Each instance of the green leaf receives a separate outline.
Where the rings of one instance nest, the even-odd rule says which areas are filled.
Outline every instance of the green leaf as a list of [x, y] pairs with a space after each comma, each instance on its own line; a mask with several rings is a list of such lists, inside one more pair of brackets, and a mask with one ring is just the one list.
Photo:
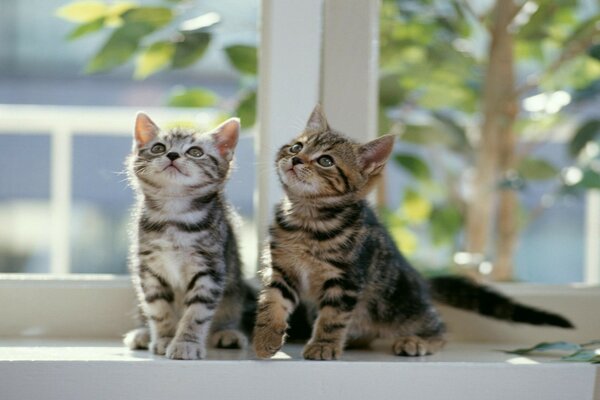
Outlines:
[[583, 171], [583, 178], [574, 186], [581, 187], [587, 189], [600, 189], [600, 173], [588, 168]]
[[120, 27], [114, 30], [112, 34], [107, 41], [86, 67], [86, 73], [95, 73], [112, 69], [127, 62], [136, 51], [142, 38], [160, 28], [164, 23], [168, 23], [172, 15], [170, 10], [162, 7], [140, 7], [138, 8], [130, 9], [122, 14], [124, 24]]
[[58, 9], [56, 15], [68, 21], [78, 23], [87, 23], [98, 19], [104, 16], [108, 9], [108, 7], [104, 2], [91, 0], [89, 1], [80, 1], [68, 4]]
[[167, 105], [174, 107], [189, 107], [198, 108], [214, 106], [218, 101], [218, 97], [214, 92], [201, 88], [195, 88], [191, 89], [177, 89], [171, 94]]
[[556, 342], [543, 342], [529, 348], [525, 348], [513, 350], [504, 351], [505, 353], [523, 355], [540, 352], [561, 351], [578, 351], [582, 348], [580, 345], [575, 343], [562, 341]]
[[112, 69], [127, 62], [137, 49], [142, 34], [139, 26], [126, 25], [115, 30], [100, 50], [87, 65], [85, 71], [87, 73], [95, 73]]
[[379, 82], [379, 103], [381, 107], [388, 107], [398, 105], [404, 98], [404, 93], [399, 81], [399, 76], [396, 74], [387, 74], [380, 77]]
[[589, 42], [590, 43], [596, 43], [600, 36], [600, 29], [598, 29], [598, 23], [600, 23], [600, 14], [591, 14], [591, 17], [579, 23], [570, 35], [561, 46], [566, 47], [564, 48], [579, 46], [583, 43]]
[[240, 101], [235, 111], [235, 115], [240, 118], [241, 124], [243, 128], [248, 128], [252, 127], [255, 123], [256, 119], [256, 114], [257, 94], [255, 90], [253, 90], [245, 94]]
[[433, 208], [430, 218], [430, 230], [433, 243], [437, 245], [452, 243], [461, 229], [463, 224], [463, 218], [459, 209], [453, 205], [445, 205], [447, 206], [435, 207]]
[[429, 218], [432, 210], [432, 205], [430, 201], [415, 190], [409, 188], [405, 190], [404, 198], [400, 208], [402, 214], [409, 222], [417, 224], [423, 222]]
[[134, 74], [134, 79], [143, 79], [151, 75], [168, 66], [175, 51], [175, 47], [171, 42], [161, 41], [152, 44], [152, 45], [144, 50], [137, 59], [136, 68]]
[[428, 166], [422, 159], [415, 155], [407, 153], [399, 153], [394, 156], [394, 160], [403, 168], [417, 179], [422, 181], [431, 179], [431, 174], [430, 170]]
[[[416, 125], [408, 124], [403, 126], [403, 131], [401, 134], [400, 139], [407, 142], [417, 144], [424, 146], [444, 146], [456, 151], [457, 146], [456, 141], [452, 134], [448, 134], [448, 129], [440, 124], [436, 123], [429, 125]], [[465, 154], [464, 148], [462, 149], [461, 154]]]
[[544, 180], [551, 179], [557, 176], [558, 172], [556, 167], [546, 160], [537, 158], [530, 158], [524, 158], [519, 164], [517, 168], [521, 176], [526, 179], [533, 180]]
[[468, 141], [465, 129], [460, 125], [456, 121], [450, 114], [440, 111], [432, 111], [431, 114], [445, 129], [446, 133], [447, 131], [451, 137], [452, 141], [451, 140], [452, 145], [450, 147], [454, 150], [463, 153], [470, 150], [471, 147]]
[[257, 49], [255, 46], [239, 45], [234, 45], [225, 48], [226, 54], [230, 62], [235, 68], [239, 72], [243, 74], [256, 75], [257, 73]]
[[582, 349], [572, 354], [567, 356], [561, 357], [561, 360], [565, 361], [576, 362], [583, 362], [600, 363], [600, 354], [599, 350], [591, 349]]
[[569, 151], [572, 157], [576, 157], [584, 149], [588, 142], [594, 141], [600, 134], [600, 120], [589, 120], [579, 127], [572, 138], [569, 144]]
[[94, 32], [98, 31], [103, 28], [105, 20], [106, 18], [102, 17], [97, 19], [80, 25], [70, 32], [67, 37], [68, 40], [73, 40], [84, 36]]
[[378, 126], [379, 132], [386, 133], [390, 131], [394, 123], [393, 122], [387, 115], [383, 107], [378, 107]]
[[600, 44], [598, 44], [591, 46], [588, 50], [588, 55], [593, 58], [599, 61], [600, 61]]
[[173, 59], [172, 66], [174, 68], [184, 68], [190, 66], [203, 56], [211, 40], [211, 34], [204, 32], [187, 32], [189, 33], [182, 33], [181, 40], [176, 43], [175, 52]]
[[155, 30], [164, 26], [171, 22], [173, 18], [173, 13], [171, 9], [166, 7], [136, 7], [125, 12], [122, 16], [123, 19], [126, 24], [143, 24], [151, 26]]

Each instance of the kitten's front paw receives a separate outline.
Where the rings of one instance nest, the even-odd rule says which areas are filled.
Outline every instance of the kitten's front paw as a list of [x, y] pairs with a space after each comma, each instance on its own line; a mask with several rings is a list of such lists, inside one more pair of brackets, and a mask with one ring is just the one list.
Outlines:
[[400, 338], [395, 341], [393, 345], [393, 350], [396, 355], [403, 356], [424, 356], [433, 354], [438, 351], [444, 346], [445, 342], [443, 339], [437, 338], [424, 339], [416, 336], [409, 336], [411, 337]]
[[166, 352], [166, 356], [171, 359], [186, 360], [197, 360], [205, 358], [206, 354], [206, 350], [204, 345], [196, 342], [186, 342], [172, 341], [168, 347]]
[[165, 355], [167, 348], [171, 342], [173, 338], [171, 337], [159, 337], [150, 343], [150, 349], [154, 354], [161, 355]]
[[242, 333], [236, 330], [221, 330], [213, 333], [210, 340], [211, 346], [219, 348], [234, 349], [244, 349], [247, 345], [247, 341], [246, 336]]
[[322, 343], [316, 342], [314, 343], [310, 343], [306, 345], [303, 351], [303, 358], [310, 360], [336, 360], [340, 357], [342, 353], [342, 349], [341, 347], [331, 343]]
[[253, 337], [253, 348], [258, 358], [269, 358], [276, 354], [280, 350], [284, 343], [285, 337], [285, 331], [288, 326], [280, 327], [278, 329], [271, 326], [267, 326], [263, 327], [257, 327], [254, 332]]
[[150, 333], [148, 327], [142, 327], [132, 330], [125, 335], [123, 341], [126, 346], [131, 350], [148, 349], [150, 340]]

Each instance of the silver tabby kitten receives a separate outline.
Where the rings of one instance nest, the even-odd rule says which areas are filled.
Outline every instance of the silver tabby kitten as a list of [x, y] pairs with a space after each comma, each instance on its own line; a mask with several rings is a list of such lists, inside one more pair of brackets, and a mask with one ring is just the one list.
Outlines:
[[230, 119], [206, 134], [186, 129], [175, 129], [165, 132], [160, 130], [147, 115], [139, 113], [136, 120], [133, 150], [128, 160], [129, 178], [137, 193], [137, 204], [130, 256], [130, 266], [136, 291], [147, 326], [132, 331], [125, 336], [125, 344], [132, 349], [149, 347], [152, 352], [173, 359], [201, 359], [205, 357], [208, 336], [211, 345], [219, 347], [240, 348], [246, 346], [247, 338], [239, 331], [244, 293], [237, 242], [232, 227], [232, 211], [225, 201], [223, 192], [240, 129], [239, 119]]

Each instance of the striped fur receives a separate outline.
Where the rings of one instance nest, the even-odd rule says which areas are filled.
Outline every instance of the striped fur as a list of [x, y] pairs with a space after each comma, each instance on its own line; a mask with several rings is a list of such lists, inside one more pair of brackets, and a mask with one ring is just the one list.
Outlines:
[[[318, 311], [311, 337], [304, 350], [304, 357], [308, 359], [327, 360], [339, 358], [346, 345], [368, 342], [377, 337], [395, 337], [394, 350], [397, 354], [418, 355], [433, 353], [443, 345], [444, 325], [431, 304], [427, 285], [397, 250], [388, 234], [364, 199], [380, 172], [391, 150], [393, 137], [383, 137], [363, 146], [329, 128], [319, 108], [314, 111], [305, 131], [295, 140], [281, 148], [276, 158], [276, 166], [286, 196], [276, 208], [274, 220], [270, 228], [270, 242], [264, 254], [263, 277], [264, 287], [260, 295], [253, 343], [256, 354], [263, 358], [270, 357], [283, 345], [289, 317], [301, 301], [315, 305]], [[333, 164], [322, 160], [323, 156], [331, 157]]]
[[[240, 259], [233, 224], [234, 213], [225, 201], [223, 192], [239, 130], [239, 121], [229, 120], [211, 133], [202, 134], [191, 130], [175, 129], [163, 133], [144, 115], [140, 115], [136, 124], [136, 138], [133, 151], [128, 160], [130, 180], [137, 193], [137, 203], [133, 228], [130, 262], [134, 285], [147, 326], [133, 331], [124, 338], [129, 348], [143, 348], [149, 346], [152, 352], [174, 359], [200, 359], [205, 357], [207, 340], [219, 347], [244, 347], [247, 338], [239, 331], [245, 289], [242, 282]], [[192, 152], [191, 148], [198, 148], [201, 152]]]
[[288, 319], [299, 305], [317, 309], [311, 337], [303, 351], [306, 359], [327, 360], [339, 358], [345, 346], [364, 345], [377, 338], [392, 338], [394, 354], [410, 356], [432, 354], [444, 346], [445, 326], [432, 303], [432, 296], [453, 306], [475, 310], [485, 315], [521, 322], [569, 327], [570, 323], [559, 316], [517, 304], [493, 291], [455, 277], [428, 282], [417, 273], [399, 251], [388, 233], [364, 198], [380, 173], [392, 149], [393, 137], [385, 136], [363, 145], [357, 143], [330, 128], [318, 106], [313, 113], [305, 130], [299, 137], [281, 148], [276, 157], [276, 168], [286, 196], [276, 208], [268, 245], [265, 250], [262, 270], [264, 287], [260, 295], [253, 341], [254, 352], [261, 358], [271, 357], [282, 347], [288, 327]]

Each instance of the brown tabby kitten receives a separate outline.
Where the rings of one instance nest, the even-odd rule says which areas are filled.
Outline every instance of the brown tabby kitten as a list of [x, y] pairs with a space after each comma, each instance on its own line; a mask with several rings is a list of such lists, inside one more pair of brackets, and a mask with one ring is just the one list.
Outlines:
[[570, 326], [569, 322], [558, 316], [519, 305], [499, 294], [460, 278], [447, 277], [427, 283], [406, 261], [364, 198], [383, 168], [392, 150], [395, 137], [388, 135], [361, 145], [330, 128], [318, 105], [313, 112], [304, 131], [295, 140], [281, 148], [276, 158], [276, 168], [287, 197], [276, 208], [275, 220], [270, 229], [270, 243], [264, 254], [263, 280], [264, 288], [260, 295], [253, 344], [257, 356], [263, 358], [271, 357], [282, 347], [288, 326], [287, 320], [302, 300], [315, 304], [318, 311], [311, 337], [303, 352], [305, 359], [328, 360], [339, 358], [346, 344], [366, 344], [378, 337], [394, 338], [393, 348], [394, 354], [412, 356], [432, 354], [444, 345], [445, 327], [431, 301], [431, 295], [454, 306], [470, 309], [494, 317], [532, 323]]
[[130, 258], [130, 263], [134, 284], [147, 325], [129, 333], [123, 341], [132, 349], [149, 347], [153, 353], [176, 359], [200, 359], [205, 357], [207, 337], [215, 347], [244, 347], [247, 339], [239, 330], [245, 293], [236, 238], [232, 226], [233, 212], [226, 202], [223, 192], [239, 134], [239, 119], [229, 119], [211, 132], [203, 133], [188, 129], [178, 129], [162, 132], [145, 114], [139, 113], [136, 121], [133, 151], [128, 160], [130, 180], [137, 192], [137, 203]]

